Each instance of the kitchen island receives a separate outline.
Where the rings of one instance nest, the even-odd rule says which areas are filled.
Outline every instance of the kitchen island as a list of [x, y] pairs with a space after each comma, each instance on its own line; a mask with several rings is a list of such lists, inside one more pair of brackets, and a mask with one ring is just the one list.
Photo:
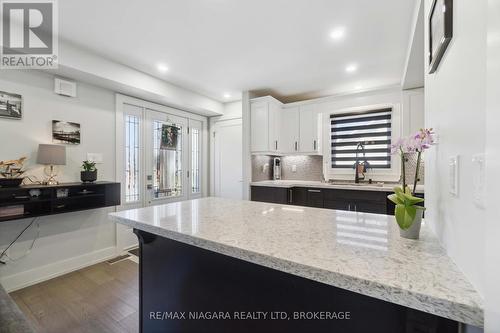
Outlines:
[[437, 240], [424, 224], [420, 241], [401, 239], [393, 217], [382, 215], [213, 198], [199, 199], [119, 212], [111, 214], [112, 220], [134, 228], [140, 242], [140, 325], [142, 332], [305, 332], [455, 332], [459, 323], [481, 327], [483, 323], [482, 299], [440, 246]]

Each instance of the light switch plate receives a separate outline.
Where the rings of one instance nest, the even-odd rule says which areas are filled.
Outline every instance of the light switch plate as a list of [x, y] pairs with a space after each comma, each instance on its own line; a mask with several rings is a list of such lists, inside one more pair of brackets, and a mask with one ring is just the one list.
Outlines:
[[473, 170], [472, 174], [473, 178], [472, 183], [473, 181], [473, 200], [475, 205], [480, 208], [485, 208], [485, 195], [486, 175], [485, 166], [486, 168], [485, 154], [477, 154], [473, 155], [472, 160], [472, 166]]
[[459, 156], [457, 155], [449, 158], [449, 193], [453, 196], [458, 197], [458, 189], [459, 183], [458, 185], [459, 173]]
[[103, 154], [101, 153], [87, 153], [87, 159], [88, 161], [92, 161], [96, 163], [97, 164], [102, 164], [103, 162]]

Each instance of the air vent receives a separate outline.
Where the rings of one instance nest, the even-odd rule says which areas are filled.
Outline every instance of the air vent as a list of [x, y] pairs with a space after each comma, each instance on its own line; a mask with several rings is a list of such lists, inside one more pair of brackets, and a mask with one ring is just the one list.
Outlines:
[[59, 78], [55, 78], [55, 86], [54, 90], [56, 94], [57, 94], [69, 97], [76, 97], [76, 82], [70, 81], [63, 79]]

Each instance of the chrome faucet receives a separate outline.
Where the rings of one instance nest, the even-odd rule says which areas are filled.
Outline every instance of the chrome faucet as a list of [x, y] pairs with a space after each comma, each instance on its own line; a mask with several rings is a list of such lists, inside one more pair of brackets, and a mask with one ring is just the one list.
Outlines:
[[[365, 146], [366, 142], [359, 142], [356, 149], [356, 157], [355, 155], [356, 160], [354, 165], [355, 173], [355, 183], [359, 183], [360, 181], [365, 179], [364, 173], [366, 172], [369, 166], [369, 164], [366, 158]], [[359, 152], [361, 151], [363, 155], [363, 162], [360, 163]], [[360, 172], [362, 175], [363, 176], [360, 176]], [[360, 171], [360, 166], [361, 168], [361, 172]]]

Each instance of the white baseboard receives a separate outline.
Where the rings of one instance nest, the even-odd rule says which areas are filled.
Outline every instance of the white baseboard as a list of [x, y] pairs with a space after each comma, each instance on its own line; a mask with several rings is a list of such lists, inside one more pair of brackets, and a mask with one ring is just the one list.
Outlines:
[[109, 247], [100, 250], [85, 254], [80, 256], [67, 259], [18, 273], [8, 276], [0, 278], [0, 282], [6, 291], [10, 292], [30, 286], [83, 268], [109, 259], [116, 256], [116, 247]]

